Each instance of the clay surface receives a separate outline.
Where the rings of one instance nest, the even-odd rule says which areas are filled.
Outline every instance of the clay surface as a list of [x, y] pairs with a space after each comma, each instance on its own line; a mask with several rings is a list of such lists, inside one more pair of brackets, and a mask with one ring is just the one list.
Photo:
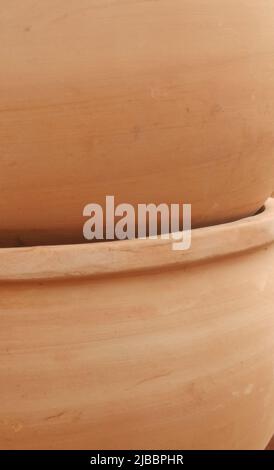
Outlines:
[[0, 244], [5, 245], [78, 242], [82, 240], [83, 206], [91, 202], [103, 204], [107, 194], [114, 195], [118, 203], [193, 203], [193, 225], [197, 227], [233, 220], [255, 213], [262, 205], [273, 189], [274, 165], [273, 151], [274, 137], [273, 55], [274, 51], [274, 0], [169, 0], [148, 1], [132, 0], [64, 0], [46, 2], [27, 0], [11, 0], [0, 5], [1, 26], [0, 127]]
[[274, 201], [270, 198], [263, 213], [241, 221], [215, 227], [194, 230], [192, 249], [188, 252], [171, 252], [171, 242], [158, 240], [140, 240], [76, 246], [6, 249], [0, 250], [0, 449], [84, 449], [264, 449], [274, 432], [274, 316], [273, 312], [274, 290]]

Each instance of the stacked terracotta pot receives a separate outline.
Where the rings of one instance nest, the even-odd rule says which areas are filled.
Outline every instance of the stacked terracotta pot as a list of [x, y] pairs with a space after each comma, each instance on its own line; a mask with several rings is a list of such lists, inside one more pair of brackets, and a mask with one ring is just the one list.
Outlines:
[[[89, 0], [64, 0], [54, 3], [13, 0], [1, 6], [2, 24], [0, 94], [1, 111], [0, 130], [0, 346], [0, 449], [265, 449], [274, 431], [274, 201], [270, 198], [274, 185], [274, 94], [273, 90], [274, 0], [160, 0], [156, 2]], [[172, 251], [172, 240], [146, 239], [90, 243], [83, 238], [83, 207], [90, 202], [104, 205], [106, 195], [114, 195], [117, 204], [192, 204], [192, 245], [188, 251]]]

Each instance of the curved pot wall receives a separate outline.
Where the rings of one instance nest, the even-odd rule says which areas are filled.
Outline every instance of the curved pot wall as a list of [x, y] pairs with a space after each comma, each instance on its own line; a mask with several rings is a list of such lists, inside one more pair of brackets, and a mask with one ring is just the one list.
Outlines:
[[83, 448], [98, 449], [179, 449], [264, 449], [274, 432], [274, 317], [273, 312], [274, 290], [274, 201], [270, 199], [263, 214], [237, 222], [193, 231], [192, 248], [186, 252], [172, 252], [170, 240], [143, 240], [72, 246], [7, 249], [0, 250], [0, 447], [7, 449], [61, 449]]
[[274, 1], [258, 0], [160, 0], [156, 2], [129, 0], [111, 2], [103, 0], [64, 0], [49, 3], [14, 0], [1, 5], [2, 26], [0, 50], [3, 73], [0, 78], [1, 123], [0, 128], [0, 214], [1, 224], [0, 243], [14, 245], [75, 242], [82, 240], [82, 207], [91, 202], [103, 204], [107, 194], [115, 195], [117, 203], [193, 203], [193, 227], [204, 226], [234, 220], [255, 213], [271, 193], [274, 181], [273, 132], [274, 112], [273, 76], [274, 30]]

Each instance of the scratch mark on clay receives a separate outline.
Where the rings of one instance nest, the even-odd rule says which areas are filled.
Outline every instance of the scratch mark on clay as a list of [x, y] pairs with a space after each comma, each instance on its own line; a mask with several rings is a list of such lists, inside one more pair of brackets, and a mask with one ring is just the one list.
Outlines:
[[20, 422], [13, 422], [8, 419], [3, 419], [5, 420], [0, 421], [0, 425], [1, 424], [6, 427], [10, 428], [14, 433], [16, 433], [20, 432], [23, 428], [23, 424]]
[[19, 423], [16, 423], [13, 425], [12, 426], [13, 431], [16, 433], [20, 432], [21, 431], [23, 427], [22, 423], [18, 422]]
[[56, 419], [62, 417], [64, 414], [65, 416], [65, 411], [63, 411], [58, 413], [57, 413], [53, 415], [51, 415], [45, 418], [46, 421]]
[[145, 384], [143, 383], [149, 382], [153, 380], [163, 378], [168, 376], [171, 375], [172, 371], [171, 371], [164, 373], [160, 374], [147, 378], [144, 379], [136, 383], [137, 387], [139, 385]]
[[240, 391], [236, 391], [232, 392], [232, 396], [237, 397], [239, 397], [243, 395], [247, 396], [251, 394], [253, 392], [254, 388], [254, 384], [249, 384], [243, 391], [243, 392]]

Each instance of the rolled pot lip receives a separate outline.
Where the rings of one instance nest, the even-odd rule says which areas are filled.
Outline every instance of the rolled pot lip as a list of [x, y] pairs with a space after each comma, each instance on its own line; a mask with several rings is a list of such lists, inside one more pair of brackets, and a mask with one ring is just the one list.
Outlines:
[[104, 276], [133, 272], [152, 270], [157, 271], [180, 267], [255, 250], [269, 245], [274, 242], [274, 199], [269, 198], [265, 204], [264, 210], [255, 215], [233, 222], [201, 228], [193, 229], [191, 247], [185, 251], [173, 251], [173, 244], [178, 242], [173, 239], [139, 239], [67, 245], [60, 245], [8, 248], [0, 248], [0, 281], [30, 281], [84, 278]]

